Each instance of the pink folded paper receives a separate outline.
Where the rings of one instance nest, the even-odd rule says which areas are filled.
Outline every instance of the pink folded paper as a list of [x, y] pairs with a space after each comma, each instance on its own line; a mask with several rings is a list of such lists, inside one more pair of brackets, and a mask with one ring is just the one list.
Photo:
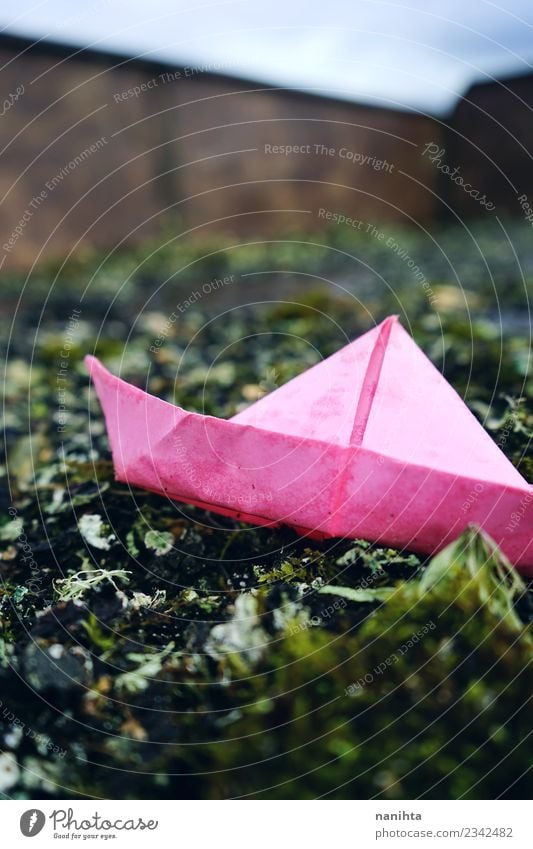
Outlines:
[[450, 542], [470, 523], [484, 528], [516, 566], [533, 575], [533, 489], [511, 464], [455, 392], [393, 316], [380, 325], [229, 420], [192, 413], [150, 395], [110, 374], [94, 356], [85, 358], [105, 415], [117, 479], [239, 520], [273, 526], [284, 523], [312, 536], [360, 538], [429, 555]]

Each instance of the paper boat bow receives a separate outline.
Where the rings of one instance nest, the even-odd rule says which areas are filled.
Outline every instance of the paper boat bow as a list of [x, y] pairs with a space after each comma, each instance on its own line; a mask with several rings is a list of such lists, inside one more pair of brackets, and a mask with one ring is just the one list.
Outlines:
[[266, 525], [286, 524], [312, 536], [361, 538], [429, 555], [452, 540], [469, 524], [477, 524], [488, 532], [514, 564], [533, 574], [532, 486], [528, 485], [442, 376], [392, 316], [344, 348], [227, 421], [189, 412], [148, 394], [109, 373], [94, 356], [85, 358], [105, 414], [117, 479], [241, 520]]

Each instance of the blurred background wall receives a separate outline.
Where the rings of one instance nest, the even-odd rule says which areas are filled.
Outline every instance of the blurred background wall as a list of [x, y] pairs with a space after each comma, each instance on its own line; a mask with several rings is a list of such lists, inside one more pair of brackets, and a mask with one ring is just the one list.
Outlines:
[[[0, 77], [4, 100], [1, 120], [0, 219], [5, 267], [30, 267], [34, 262], [87, 247], [108, 248], [153, 235], [179, 214], [184, 229], [203, 237], [210, 231], [271, 234], [300, 228], [320, 230], [342, 215], [354, 219], [350, 227], [366, 227], [368, 222], [387, 221], [428, 225], [444, 216], [481, 216], [478, 187], [499, 214], [524, 215], [517, 197], [532, 188], [533, 75], [473, 86], [446, 118], [411, 110], [389, 109], [259, 84], [210, 71], [80, 49], [57, 43], [5, 36], [0, 38]], [[460, 174], [474, 191], [468, 192], [449, 175]]]

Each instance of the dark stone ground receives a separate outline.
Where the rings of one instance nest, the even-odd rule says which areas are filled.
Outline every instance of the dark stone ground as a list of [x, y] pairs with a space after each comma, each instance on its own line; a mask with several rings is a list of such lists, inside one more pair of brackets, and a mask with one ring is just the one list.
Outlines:
[[[226, 417], [329, 354], [392, 312], [398, 315], [525, 477], [533, 481], [530, 443], [533, 430], [528, 299], [533, 273], [532, 231], [515, 224], [504, 233], [496, 224], [465, 234], [449, 227], [432, 239], [405, 231], [392, 234], [404, 257], [383, 242], [335, 230], [321, 246], [309, 245], [300, 233], [271, 244], [244, 245], [227, 252], [222, 245], [175, 244], [150, 256], [152, 247], [110, 258], [87, 256], [64, 268], [44, 267], [27, 282], [5, 280], [1, 326], [6, 368], [0, 535], [0, 791], [14, 798], [221, 798], [252, 795], [262, 798], [524, 798], [530, 795], [528, 752], [531, 644], [528, 589], [473, 532], [430, 564], [416, 556], [355, 541], [308, 542], [288, 530], [257, 530], [114, 483], [103, 420], [82, 363], [83, 354], [96, 352], [109, 368], [134, 383], [184, 407]], [[321, 592], [326, 586], [346, 588], [339, 595]]]

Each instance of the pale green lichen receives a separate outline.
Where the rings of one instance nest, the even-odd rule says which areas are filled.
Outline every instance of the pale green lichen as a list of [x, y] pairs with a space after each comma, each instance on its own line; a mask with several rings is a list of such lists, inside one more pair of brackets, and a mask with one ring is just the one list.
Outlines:
[[17, 540], [23, 531], [23, 523], [21, 517], [17, 517], [0, 527], [0, 540], [2, 541], [13, 542]]
[[229, 654], [236, 655], [242, 664], [251, 664], [258, 662], [268, 645], [268, 637], [261, 625], [257, 600], [252, 593], [244, 593], [236, 598], [232, 617], [227, 622], [213, 626], [205, 646], [205, 652], [215, 659], [220, 659]]
[[2, 752], [0, 755], [0, 793], [10, 789], [18, 783], [20, 776], [20, 770], [15, 755], [10, 752]]
[[109, 550], [116, 538], [114, 534], [109, 532], [108, 526], [103, 522], [102, 517], [98, 514], [85, 514], [80, 519], [78, 525], [80, 533], [84, 540], [96, 549], [105, 550]]
[[64, 601], [80, 599], [87, 590], [95, 588], [104, 582], [109, 582], [117, 591], [121, 591], [114, 580], [120, 580], [128, 584], [131, 572], [123, 569], [109, 570], [103, 568], [92, 570], [82, 570], [66, 578], [54, 581], [54, 588], [60, 600]]
[[173, 651], [176, 645], [172, 642], [161, 651], [148, 653], [130, 653], [126, 656], [130, 662], [136, 664], [135, 668], [127, 672], [121, 673], [115, 680], [115, 685], [118, 691], [133, 695], [146, 690], [150, 683], [161, 671], [164, 665], [171, 657], [175, 660], [181, 655]]
[[173, 549], [174, 539], [172, 533], [155, 530], [150, 530], [145, 534], [144, 541], [145, 546], [150, 550], [153, 550], [158, 557], [168, 553]]

